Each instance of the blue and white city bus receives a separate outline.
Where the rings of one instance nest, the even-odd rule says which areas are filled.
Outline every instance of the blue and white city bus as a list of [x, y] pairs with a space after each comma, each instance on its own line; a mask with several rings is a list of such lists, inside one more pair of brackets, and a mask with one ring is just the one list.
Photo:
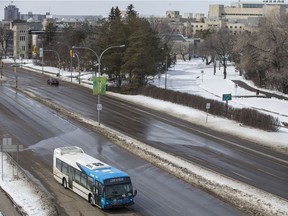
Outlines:
[[53, 177], [66, 188], [70, 189], [85, 199], [87, 199], [91, 204], [103, 209], [117, 208], [135, 204], [133, 199], [136, 195], [138, 190], [133, 190], [131, 180], [128, 174], [114, 167], [112, 167], [88, 155], [80, 148], [76, 146], [71, 146], [67, 147], [54, 148], [53, 163]]

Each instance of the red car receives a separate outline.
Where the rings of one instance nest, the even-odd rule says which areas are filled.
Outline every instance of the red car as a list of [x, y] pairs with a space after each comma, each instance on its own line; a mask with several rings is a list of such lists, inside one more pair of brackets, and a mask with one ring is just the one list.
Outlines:
[[59, 83], [58, 79], [54, 78], [50, 78], [47, 80], [47, 84], [49, 85], [53, 85], [58, 86], [59, 84]]

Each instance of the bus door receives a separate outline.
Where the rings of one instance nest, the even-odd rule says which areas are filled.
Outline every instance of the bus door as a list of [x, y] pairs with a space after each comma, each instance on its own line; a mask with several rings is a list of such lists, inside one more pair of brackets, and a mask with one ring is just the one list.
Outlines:
[[95, 204], [102, 207], [101, 205], [102, 189], [102, 184], [97, 181], [95, 181], [95, 198], [94, 196], [95, 200]]
[[72, 190], [73, 184], [72, 185], [73, 177], [73, 167], [69, 166], [68, 177], [69, 177], [68, 180], [68, 184], [69, 188], [71, 188]]

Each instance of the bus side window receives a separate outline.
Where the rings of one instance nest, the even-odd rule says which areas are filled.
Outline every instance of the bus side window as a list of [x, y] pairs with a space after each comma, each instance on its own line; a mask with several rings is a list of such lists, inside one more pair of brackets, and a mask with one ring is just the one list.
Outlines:
[[81, 172], [80, 176], [81, 176], [80, 182], [81, 180], [81, 185], [86, 188], [87, 188], [87, 175]]
[[102, 184], [98, 182], [98, 187], [99, 195], [103, 194], [102, 193]]
[[95, 186], [95, 192], [98, 196], [99, 190], [99, 182], [97, 180], [95, 183], [96, 188]]
[[76, 181], [79, 185], [80, 181], [80, 171], [79, 170], [75, 170], [74, 177], [75, 175], [75, 183]]
[[56, 159], [56, 168], [61, 171], [61, 159], [60, 161], [57, 157]]
[[92, 189], [96, 189], [93, 187], [93, 178], [89, 176], [88, 177], [88, 189], [94, 192], [93, 193], [96, 191]]
[[68, 165], [66, 163], [62, 162], [62, 172], [67, 175], [68, 173]]

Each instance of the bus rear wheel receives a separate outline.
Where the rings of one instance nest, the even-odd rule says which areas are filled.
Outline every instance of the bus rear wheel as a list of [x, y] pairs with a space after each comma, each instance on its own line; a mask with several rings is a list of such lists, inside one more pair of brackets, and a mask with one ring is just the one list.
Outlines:
[[64, 178], [63, 177], [62, 184], [65, 189], [69, 188], [67, 186], [67, 180]]

